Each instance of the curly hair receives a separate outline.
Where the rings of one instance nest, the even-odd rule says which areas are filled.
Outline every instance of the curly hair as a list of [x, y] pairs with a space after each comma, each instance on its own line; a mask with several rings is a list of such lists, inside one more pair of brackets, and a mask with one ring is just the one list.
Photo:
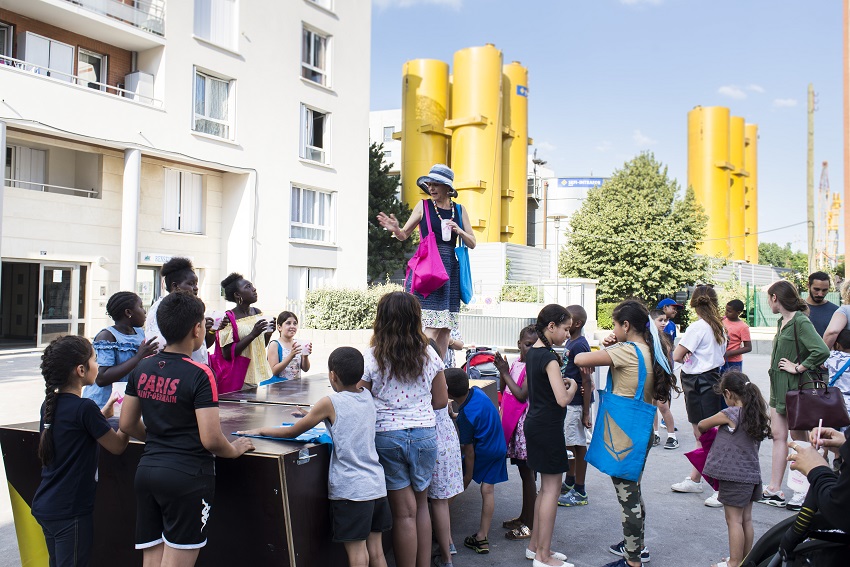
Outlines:
[[224, 292], [225, 300], [232, 302], [236, 302], [235, 293], [238, 289], [239, 282], [244, 279], [242, 274], [235, 272], [231, 272], [226, 278], [221, 281], [221, 286]]
[[53, 434], [54, 417], [57, 398], [60, 389], [66, 386], [76, 367], [82, 365], [88, 371], [90, 360], [94, 353], [92, 345], [86, 338], [72, 335], [68, 335], [54, 339], [44, 350], [41, 359], [41, 372], [45, 382], [45, 395], [43, 419], [43, 429], [41, 433], [38, 449], [38, 455], [43, 466], [47, 466], [53, 460], [55, 453]]
[[141, 299], [136, 293], [127, 291], [120, 291], [112, 295], [107, 302], [106, 309], [109, 316], [116, 322], [124, 318], [126, 310], [132, 310], [137, 304], [141, 303]]
[[428, 359], [428, 340], [421, 328], [421, 308], [418, 300], [410, 293], [399, 291], [383, 295], [378, 303], [376, 316], [373, 327], [373, 335], [370, 342], [379, 371], [386, 376], [408, 384], [414, 381], [421, 375], [422, 370]]
[[174, 257], [164, 264], [160, 271], [161, 275], [164, 279], [167, 291], [172, 292], [174, 285], [186, 281], [192, 275], [194, 275], [194, 268], [190, 259], [183, 257]]
[[705, 285], [700, 285], [695, 288], [690, 301], [690, 305], [695, 311], [699, 318], [706, 322], [711, 327], [715, 340], [718, 344], [722, 344], [726, 338], [726, 332], [720, 314], [718, 297], [716, 292], [712, 287]]

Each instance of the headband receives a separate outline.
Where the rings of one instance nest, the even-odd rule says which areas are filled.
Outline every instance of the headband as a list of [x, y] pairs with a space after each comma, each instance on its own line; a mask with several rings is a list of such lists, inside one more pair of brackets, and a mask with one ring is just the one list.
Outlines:
[[657, 326], [651, 319], [648, 324], [649, 330], [653, 340], [652, 347], [655, 359], [666, 373], [672, 375], [673, 373], [670, 367], [667, 355], [663, 351]]

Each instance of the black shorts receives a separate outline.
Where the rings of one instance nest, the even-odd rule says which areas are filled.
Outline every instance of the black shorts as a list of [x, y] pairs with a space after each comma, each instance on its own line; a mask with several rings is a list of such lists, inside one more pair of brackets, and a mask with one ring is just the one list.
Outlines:
[[195, 549], [203, 547], [206, 543], [207, 525], [215, 493], [215, 475], [193, 475], [169, 468], [150, 466], [138, 466], [134, 482], [137, 504], [136, 527], [136, 549], [145, 549], [164, 543], [171, 547], [181, 549]]
[[392, 517], [387, 498], [383, 497], [375, 500], [366, 501], [330, 500], [330, 507], [332, 519], [333, 542], [344, 542], [365, 541], [371, 532], [382, 532], [389, 531], [392, 527]]
[[715, 392], [714, 388], [720, 381], [720, 373], [716, 370], [700, 374], [688, 374], [684, 372], [680, 373], [683, 391], [685, 395], [686, 408], [688, 420], [691, 424], [695, 424], [720, 412], [724, 407], [724, 399], [722, 395]]

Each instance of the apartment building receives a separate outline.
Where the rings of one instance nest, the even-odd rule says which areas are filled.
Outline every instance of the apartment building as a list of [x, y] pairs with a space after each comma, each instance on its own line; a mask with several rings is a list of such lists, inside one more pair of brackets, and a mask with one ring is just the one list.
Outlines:
[[161, 294], [158, 267], [171, 256], [189, 255], [198, 269], [202, 296], [209, 309], [226, 307], [218, 283], [229, 271], [240, 271], [257, 285], [260, 309], [274, 314], [315, 287], [366, 285], [370, 24], [370, 0], [0, 0], [0, 144], [3, 164], [0, 293], [0, 343], [43, 344], [63, 333], [91, 336], [108, 323], [105, 302], [117, 290], [136, 290], [148, 305]]

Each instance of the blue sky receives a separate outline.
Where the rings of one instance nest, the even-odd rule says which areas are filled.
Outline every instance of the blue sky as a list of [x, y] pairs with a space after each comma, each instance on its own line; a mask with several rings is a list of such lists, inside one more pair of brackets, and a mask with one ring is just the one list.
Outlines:
[[[813, 82], [817, 98], [815, 118], [815, 188], [820, 180], [821, 162], [828, 161], [832, 190], [842, 188], [842, 3], [837, 1], [745, 0], [495, 0], [373, 0], [372, 21], [371, 110], [400, 108], [402, 63], [413, 58], [433, 58], [451, 62], [455, 50], [490, 42], [502, 50], [505, 62], [517, 60], [529, 68], [529, 131], [539, 153], [560, 176], [607, 176], [642, 150], [651, 150], [682, 186], [687, 181], [687, 112], [696, 105], [721, 105], [759, 126], [759, 231], [763, 231], [806, 221], [806, 101], [808, 84]], [[805, 225], [759, 235], [761, 241], [791, 243], [795, 249], [806, 249]]]

